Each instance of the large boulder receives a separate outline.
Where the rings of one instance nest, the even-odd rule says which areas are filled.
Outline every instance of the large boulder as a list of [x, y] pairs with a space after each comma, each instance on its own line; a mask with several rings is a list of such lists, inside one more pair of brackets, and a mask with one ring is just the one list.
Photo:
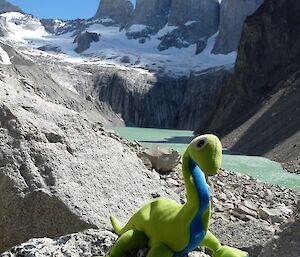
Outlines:
[[259, 257], [278, 257], [285, 256], [294, 257], [298, 257], [300, 253], [300, 215], [298, 214], [293, 220], [283, 226], [281, 229], [268, 244], [264, 247], [259, 255]]
[[139, 154], [140, 157], [145, 157], [150, 160], [151, 163], [153, 168], [157, 171], [161, 173], [164, 173], [170, 171], [176, 167], [179, 163], [181, 156], [179, 152], [177, 150], [169, 148], [164, 148], [160, 147], [156, 146], [158, 147], [148, 148], [150, 149], [145, 149], [144, 152]]
[[75, 38], [73, 42], [74, 44], [76, 43], [77, 45], [75, 49], [74, 49], [76, 53], [81, 53], [90, 48], [92, 42], [99, 42], [100, 38], [99, 34], [92, 32], [85, 31], [78, 34]]
[[19, 88], [0, 82], [0, 227], [1, 235], [6, 235], [0, 237], [0, 252], [34, 237], [53, 237], [89, 228], [97, 228], [110, 227], [108, 216], [112, 213], [124, 223], [134, 211], [153, 196], [162, 195], [171, 195], [176, 198], [171, 192], [164, 190], [157, 179], [153, 178], [137, 156], [129, 148], [118, 141], [107, 136], [103, 131], [86, 120], [76, 112], [43, 100], [32, 93], [26, 93]]
[[134, 8], [132, 3], [128, 0], [101, 0], [100, 3], [99, 7], [96, 14], [95, 13], [95, 18], [107, 18], [111, 19], [117, 23], [126, 24], [128, 21], [132, 13]]
[[14, 257], [19, 256], [28, 257], [49, 256], [64, 257], [71, 256], [78, 257], [95, 256], [99, 255], [105, 257], [109, 250], [115, 241], [118, 236], [113, 233], [106, 230], [100, 230], [90, 229], [85, 231], [77, 233], [66, 235], [60, 237], [55, 239], [47, 238], [40, 238], [30, 239], [30, 240], [12, 248], [8, 251], [5, 252], [0, 255], [2, 257]]
[[218, 35], [212, 52], [216, 54], [226, 54], [233, 51], [236, 51], [238, 47], [241, 35], [244, 22], [247, 17], [255, 12], [259, 6], [263, 3], [264, 0], [222, 0], [221, 4], [220, 17], [219, 33]]

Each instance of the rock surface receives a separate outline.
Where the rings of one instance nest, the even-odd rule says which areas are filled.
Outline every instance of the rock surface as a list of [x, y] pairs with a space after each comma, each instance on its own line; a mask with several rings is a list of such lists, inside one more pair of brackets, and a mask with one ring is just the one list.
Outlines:
[[150, 27], [150, 31], [153, 32], [151, 33], [156, 32], [160, 29], [167, 23], [168, 19], [169, 9], [170, 11], [171, 0], [163, 0], [165, 1], [157, 0], [137, 0], [135, 8], [133, 14], [129, 23], [129, 27], [135, 24], [138, 25], [144, 25]]
[[1, 13], [10, 12], [22, 12], [20, 13], [24, 12], [17, 6], [12, 4], [5, 0], [0, 0], [0, 15]]
[[0, 180], [0, 203], [1, 207], [0, 218], [0, 232], [6, 236], [0, 238], [0, 251], [34, 237], [41, 237], [46, 236], [53, 237], [89, 228], [109, 227], [108, 214], [113, 213], [124, 222], [135, 210], [154, 195], [169, 195], [176, 199], [176, 195], [169, 190], [165, 190], [130, 149], [116, 140], [107, 136], [99, 126], [95, 126], [76, 112], [46, 101], [32, 93], [27, 93], [21, 89], [0, 81]]
[[116, 22], [117, 23], [126, 24], [129, 20], [131, 16], [134, 9], [133, 4], [129, 1], [131, 0], [101, 0], [97, 11], [94, 18], [109, 18]]
[[233, 51], [237, 51], [241, 35], [243, 26], [245, 19], [256, 11], [258, 7], [262, 4], [264, 0], [222, 0], [221, 5], [220, 12], [220, 16], [219, 33], [216, 40], [214, 47], [212, 51], [215, 54], [226, 54]]
[[210, 111], [215, 105], [216, 101], [219, 97], [222, 87], [229, 79], [231, 75], [232, 70], [212, 69], [199, 73], [192, 73], [190, 77], [175, 78], [158, 76], [151, 74], [140, 74], [128, 71], [121, 71], [116, 70], [110, 73], [103, 72], [98, 73], [94, 88], [92, 93], [95, 98], [110, 105], [114, 112], [120, 114], [128, 126], [167, 128], [194, 129], [204, 122]]
[[258, 257], [278, 257], [285, 256], [294, 257], [298, 257], [300, 253], [300, 243], [299, 245], [300, 239], [300, 217], [298, 212], [297, 216], [287, 223], [283, 225], [281, 229], [277, 232], [273, 239], [264, 247]]
[[300, 88], [300, 64], [299, 60], [300, 52], [300, 22], [298, 18], [300, 12], [298, 0], [278, 1], [266, 0], [256, 13], [247, 18], [241, 40], [233, 79], [224, 90], [218, 104], [219, 108], [214, 114], [210, 124], [204, 125], [210, 130], [221, 136], [226, 147], [230, 147], [237, 152], [256, 155], [264, 155], [284, 164], [290, 171], [299, 173], [300, 161], [299, 157], [300, 147], [300, 110], [299, 106]]
[[187, 47], [192, 44], [194, 44], [200, 39], [204, 40], [210, 37], [217, 31], [219, 22], [219, 2], [214, 0], [200, 0], [202, 1], [188, 0], [184, 1], [178, 0], [173, 0], [172, 2], [168, 19], [168, 25], [177, 27], [176, 29], [168, 33], [161, 38], [161, 42], [159, 46], [159, 50], [164, 50], [170, 47], [176, 47], [178, 48]]
[[143, 157], [149, 159], [153, 168], [160, 173], [170, 172], [173, 169], [178, 165], [181, 158], [181, 156], [177, 150], [167, 148], [155, 147], [153, 148], [146, 149], [141, 153], [139, 153], [139, 157]]
[[75, 49], [74, 48], [75, 52], [80, 53], [84, 52], [85, 50], [89, 49], [92, 42], [99, 42], [100, 38], [99, 34], [92, 32], [85, 31], [76, 36], [73, 42], [74, 44], [76, 43], [77, 45]]
[[[4, 253], [0, 255], [2, 257], [15, 257], [19, 256], [30, 257], [49, 256], [64, 257], [74, 256], [75, 257], [102, 256], [106, 256], [118, 236], [108, 231], [104, 230], [95, 230], [91, 229], [83, 232], [68, 235], [55, 239], [44, 238], [32, 239], [27, 242], [15, 247]], [[126, 257], [133, 257], [137, 256], [142, 257], [146, 257], [147, 253], [147, 249], [140, 249], [142, 250], [132, 252], [127, 254]], [[210, 257], [202, 252], [194, 251], [189, 254], [189, 257]]]
[[8, 251], [1, 254], [0, 257], [13, 257], [20, 256], [27, 257], [50, 256], [63, 257], [72, 256], [76, 257], [99, 256], [106, 256], [117, 237], [116, 235], [111, 232], [104, 230], [97, 230], [92, 229], [82, 232], [63, 236], [55, 239], [45, 238], [40, 238], [32, 239], [24, 243], [19, 245], [12, 248]]

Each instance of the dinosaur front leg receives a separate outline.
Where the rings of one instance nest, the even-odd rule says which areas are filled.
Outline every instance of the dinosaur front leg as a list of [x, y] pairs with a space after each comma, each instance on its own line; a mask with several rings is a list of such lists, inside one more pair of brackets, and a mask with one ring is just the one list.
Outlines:
[[247, 257], [249, 256], [247, 252], [231, 247], [227, 246], [222, 246], [218, 239], [209, 231], [207, 231], [206, 235], [202, 242], [200, 246], [203, 246], [208, 248], [212, 250], [213, 252], [213, 257]]
[[148, 246], [148, 239], [146, 235], [142, 232], [137, 230], [129, 230], [120, 236], [112, 248], [110, 254], [107, 256], [114, 257], [123, 257], [124, 254], [131, 250], [136, 249], [144, 248]]
[[166, 246], [162, 244], [163, 245], [157, 245], [151, 248], [147, 255], [147, 257], [173, 257], [174, 253], [171, 249]]

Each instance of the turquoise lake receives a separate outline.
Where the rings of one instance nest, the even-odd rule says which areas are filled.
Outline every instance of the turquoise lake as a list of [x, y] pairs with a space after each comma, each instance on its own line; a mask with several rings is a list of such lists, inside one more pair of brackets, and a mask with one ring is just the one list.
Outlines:
[[[261, 181], [271, 184], [274, 184], [286, 186], [300, 192], [300, 175], [289, 173], [283, 170], [282, 166], [278, 163], [263, 157], [253, 156], [237, 155], [230, 154], [229, 151], [224, 150], [223, 155], [222, 168], [246, 175], [254, 177]], [[178, 150], [182, 154], [185, 150], [188, 144], [193, 138], [194, 136], [192, 131], [182, 130], [155, 129], [149, 128], [118, 127], [117, 127], [108, 128], [123, 137], [131, 141], [136, 140], [146, 147], [160, 146], [173, 148]]]

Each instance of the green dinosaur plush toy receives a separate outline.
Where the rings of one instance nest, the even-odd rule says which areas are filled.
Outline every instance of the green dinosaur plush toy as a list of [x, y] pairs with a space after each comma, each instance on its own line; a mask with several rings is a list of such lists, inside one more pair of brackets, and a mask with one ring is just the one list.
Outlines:
[[199, 246], [204, 246], [210, 248], [213, 253], [213, 257], [248, 257], [247, 252], [226, 246], [222, 246], [215, 236], [208, 230], [210, 219], [211, 206], [210, 205], [210, 196], [204, 174], [209, 175], [216, 175], [221, 165], [222, 153], [222, 147], [218, 138], [213, 135], [210, 134], [197, 137], [192, 141], [183, 155], [182, 164], [182, 169], [187, 195], [187, 202], [183, 205], [166, 198], [158, 198], [148, 203], [135, 213], [124, 227], [120, 226], [119, 222], [113, 217], [109, 218], [116, 233], [120, 236], [110, 252], [109, 257], [122, 257], [128, 250], [151, 247], [147, 257], [168, 257], [185, 255]]

